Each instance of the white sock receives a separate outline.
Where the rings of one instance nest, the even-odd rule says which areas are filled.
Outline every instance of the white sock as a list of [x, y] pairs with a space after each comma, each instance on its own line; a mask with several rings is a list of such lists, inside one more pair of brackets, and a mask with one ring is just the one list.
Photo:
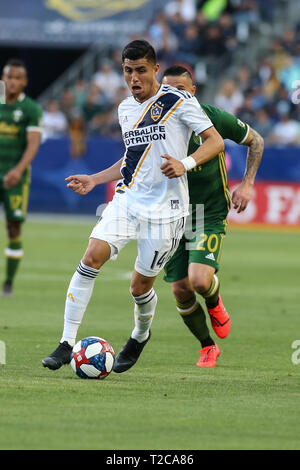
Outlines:
[[153, 288], [150, 291], [140, 296], [135, 297], [133, 296], [135, 303], [134, 315], [135, 319], [135, 327], [132, 332], [131, 337], [141, 343], [147, 339], [149, 335], [149, 331], [152, 323], [155, 312], [157, 301], [157, 296]]
[[95, 280], [99, 272], [99, 270], [94, 269], [80, 262], [79, 265], [72, 278], [68, 290], [65, 304], [64, 325], [63, 334], [60, 342], [66, 341], [73, 347], [76, 342], [77, 333], [86, 309], [93, 291]]

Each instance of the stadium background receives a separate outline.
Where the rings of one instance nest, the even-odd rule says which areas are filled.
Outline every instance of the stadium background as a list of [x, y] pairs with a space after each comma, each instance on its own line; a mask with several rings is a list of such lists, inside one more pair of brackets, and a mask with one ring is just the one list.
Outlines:
[[[199, 99], [232, 112], [255, 128], [265, 138], [265, 152], [256, 180], [255, 195], [247, 211], [241, 215], [231, 212], [230, 221], [241, 223], [269, 223], [295, 226], [300, 224], [300, 161], [299, 156], [300, 134], [300, 3], [296, 0], [183, 0], [161, 1], [132, 0], [121, 2], [89, 2], [89, 7], [83, 2], [68, 0], [28, 1], [17, 0], [2, 7], [0, 26], [1, 66], [9, 57], [19, 57], [26, 62], [29, 72], [28, 95], [38, 100], [44, 109], [44, 128], [43, 143], [33, 165], [29, 212], [56, 212], [95, 215], [97, 206], [111, 198], [112, 187], [100, 187], [84, 198], [65, 190], [64, 178], [70, 174], [96, 172], [117, 161], [124, 151], [117, 119], [117, 105], [128, 93], [122, 78], [120, 55], [123, 46], [132, 39], [142, 37], [148, 39], [157, 50], [161, 71], [176, 62], [189, 66], [194, 74]], [[226, 141], [226, 157], [230, 188], [242, 178], [245, 165], [246, 149]]]

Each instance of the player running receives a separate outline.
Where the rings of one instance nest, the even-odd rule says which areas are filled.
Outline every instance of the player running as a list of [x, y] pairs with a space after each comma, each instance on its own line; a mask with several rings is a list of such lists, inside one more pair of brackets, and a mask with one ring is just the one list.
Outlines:
[[24, 63], [17, 59], [11, 59], [4, 67], [2, 76], [5, 86], [6, 103], [0, 106], [0, 203], [3, 203], [6, 217], [6, 224], [8, 236], [8, 245], [5, 251], [6, 257], [6, 275], [2, 290], [2, 295], [11, 296], [13, 292], [13, 283], [23, 252], [21, 227], [26, 217], [30, 183], [30, 164], [37, 154], [41, 140], [41, 128], [42, 110], [38, 104], [24, 94], [24, 90], [27, 85], [27, 71]]
[[[190, 330], [201, 343], [200, 358], [196, 366], [205, 367], [214, 367], [221, 351], [210, 336], [206, 321], [205, 312], [196, 298], [195, 293], [199, 294], [204, 298], [213, 328], [218, 337], [225, 338], [229, 333], [231, 324], [229, 315], [224, 307], [220, 293], [220, 283], [216, 274], [219, 269], [220, 258], [227, 227], [227, 217], [231, 204], [231, 197], [227, 183], [227, 174], [223, 149], [211, 160], [188, 171], [188, 178], [190, 201], [193, 207], [192, 231], [195, 237], [192, 241], [183, 236], [177, 250], [171, 259], [166, 263], [164, 279], [168, 282], [172, 282], [172, 288], [176, 301], [177, 309], [184, 322]], [[201, 106], [223, 139], [229, 139], [235, 142], [249, 147], [244, 177], [241, 183], [232, 194], [232, 203], [238, 213], [245, 210], [251, 198], [255, 178], [263, 152], [264, 144], [263, 138], [247, 124], [242, 122], [234, 116], [218, 108], [200, 103]], [[180, 90], [184, 90], [194, 95], [196, 90], [191, 73], [184, 67], [175, 65], [169, 68], [164, 72], [163, 83], [173, 86]], [[195, 152], [202, 143], [202, 139], [193, 134], [189, 143], [188, 154]], [[204, 220], [196, 220], [197, 216], [196, 211], [200, 204], [204, 204]], [[200, 223], [201, 228], [196, 227]]]
[[[150, 337], [150, 329], [156, 309], [157, 296], [153, 288], [155, 278], [175, 251], [184, 230], [185, 220], [188, 213], [189, 198], [186, 171], [211, 159], [224, 148], [223, 138], [219, 135], [195, 98], [190, 94], [159, 83], [156, 78], [159, 67], [153, 47], [145, 41], [136, 40], [128, 44], [122, 52], [123, 74], [132, 96], [124, 100], [118, 108], [119, 121], [126, 150], [123, 158], [106, 170], [93, 175], [74, 175], [67, 178], [68, 186], [80, 194], [86, 194], [97, 185], [121, 179], [117, 185], [114, 197], [105, 210], [91, 234], [88, 247], [70, 283], [66, 298], [63, 334], [58, 348], [41, 362], [50, 369], [57, 369], [70, 362], [70, 354], [76, 341], [76, 335], [92, 293], [95, 281], [102, 265], [111, 258], [116, 256], [129, 241], [136, 239], [138, 252], [132, 277], [130, 289], [134, 302], [134, 312], [135, 326], [128, 341], [116, 358], [113, 370], [118, 373], [124, 372], [134, 365]], [[192, 131], [206, 142], [191, 155], [186, 158], [188, 144]]]

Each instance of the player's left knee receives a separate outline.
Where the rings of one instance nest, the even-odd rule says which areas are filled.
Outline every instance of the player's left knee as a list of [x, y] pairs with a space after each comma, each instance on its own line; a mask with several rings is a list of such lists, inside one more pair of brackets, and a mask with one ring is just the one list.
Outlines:
[[212, 279], [210, 276], [197, 276], [197, 277], [190, 279], [190, 281], [194, 290], [198, 293], [201, 294], [207, 291], [210, 287]]
[[131, 282], [130, 288], [130, 292], [133, 297], [137, 297], [147, 293], [148, 292], [152, 289], [153, 283], [142, 279], [138, 279], [140, 280], [135, 280]]
[[8, 239], [13, 240], [19, 237], [20, 237], [21, 233], [21, 224], [23, 224], [19, 221], [17, 221], [7, 220], [6, 226], [7, 226]]

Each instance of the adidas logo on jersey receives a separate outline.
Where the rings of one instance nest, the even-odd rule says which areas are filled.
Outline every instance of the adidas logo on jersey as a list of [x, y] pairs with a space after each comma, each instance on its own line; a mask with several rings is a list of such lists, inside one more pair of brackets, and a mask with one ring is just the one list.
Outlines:
[[215, 261], [215, 258], [213, 253], [211, 253], [207, 255], [206, 254], [205, 258]]

